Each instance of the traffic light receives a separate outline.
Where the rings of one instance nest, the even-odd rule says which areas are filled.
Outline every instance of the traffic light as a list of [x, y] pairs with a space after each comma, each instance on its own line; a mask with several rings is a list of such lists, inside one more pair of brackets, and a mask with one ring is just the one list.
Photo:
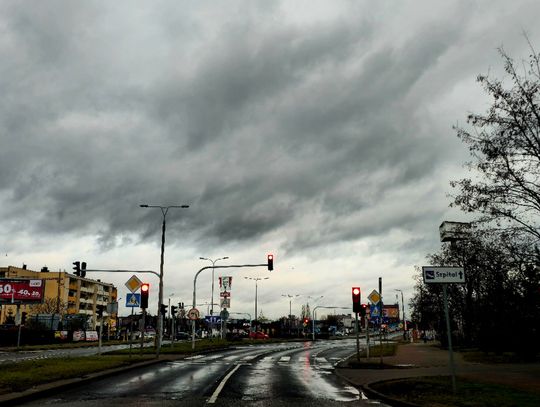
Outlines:
[[304, 326], [306, 326], [309, 322], [309, 318], [305, 317], [303, 320]]
[[79, 261], [75, 261], [74, 263], [73, 261], [74, 268], [73, 266], [74, 273], [75, 275], [80, 276], [81, 274], [80, 263]]
[[273, 254], [268, 254], [267, 257], [268, 270], [271, 271], [273, 270], [273, 262], [274, 258]]
[[143, 283], [141, 286], [140, 291], [141, 289], [141, 299], [140, 308], [146, 309], [148, 308], [149, 288], [149, 284], [147, 283]]
[[361, 304], [361, 308], [360, 315], [363, 317], [365, 317], [367, 312], [367, 304]]
[[361, 311], [361, 292], [360, 287], [352, 287], [352, 296], [353, 308], [353, 312], [358, 313], [362, 312]]
[[100, 318], [104, 317], [103, 316], [104, 308], [106, 308], [102, 305], [98, 305], [96, 306], [97, 312], [97, 316]]
[[171, 316], [174, 318], [176, 316], [177, 312], [177, 307], [172, 305], [171, 306]]
[[80, 275], [81, 277], [85, 277], [86, 275], [86, 269], [87, 265], [86, 262], [82, 262], [80, 265]]
[[161, 304], [160, 307], [160, 312], [163, 316], [164, 315], [167, 313], [167, 305], [163, 304]]

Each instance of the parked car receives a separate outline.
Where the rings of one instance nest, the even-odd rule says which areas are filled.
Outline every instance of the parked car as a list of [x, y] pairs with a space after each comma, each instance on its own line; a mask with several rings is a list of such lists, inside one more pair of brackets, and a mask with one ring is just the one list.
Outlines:
[[250, 332], [249, 336], [251, 340], [252, 339], [268, 339], [269, 337], [267, 334], [261, 331], [257, 331], [255, 332]]
[[177, 332], [175, 338], [177, 340], [186, 340], [191, 338], [191, 335], [189, 333], [185, 332]]

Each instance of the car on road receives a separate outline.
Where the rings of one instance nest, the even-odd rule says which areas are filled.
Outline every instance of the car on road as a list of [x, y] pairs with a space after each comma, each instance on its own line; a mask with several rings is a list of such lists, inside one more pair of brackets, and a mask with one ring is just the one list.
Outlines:
[[249, 337], [251, 339], [269, 339], [269, 336], [265, 333], [261, 331], [258, 331], [254, 332], [250, 332]]

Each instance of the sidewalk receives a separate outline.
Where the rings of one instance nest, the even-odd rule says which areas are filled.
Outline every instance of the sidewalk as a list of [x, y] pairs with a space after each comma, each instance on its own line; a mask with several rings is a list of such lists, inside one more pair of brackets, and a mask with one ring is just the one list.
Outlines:
[[[382, 358], [385, 364], [394, 365], [396, 369], [367, 369], [337, 368], [336, 373], [354, 385], [363, 388], [368, 394], [373, 392], [369, 385], [375, 382], [403, 378], [444, 375], [450, 375], [449, 358], [448, 351], [440, 349], [437, 344], [418, 342], [399, 345], [395, 356]], [[533, 392], [540, 393], [540, 363], [508, 364], [485, 364], [468, 362], [464, 361], [460, 353], [454, 351], [454, 359], [456, 371], [456, 375], [473, 380], [510, 386], [517, 389]], [[371, 362], [378, 362], [379, 358], [371, 358]]]

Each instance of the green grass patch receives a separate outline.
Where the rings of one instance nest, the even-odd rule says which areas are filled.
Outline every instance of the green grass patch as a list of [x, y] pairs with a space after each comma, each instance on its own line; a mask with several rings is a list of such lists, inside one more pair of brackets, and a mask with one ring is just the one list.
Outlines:
[[450, 376], [438, 376], [434, 377], [424, 377], [409, 379], [403, 379], [381, 382], [372, 384], [371, 388], [390, 397], [423, 406], [458, 407], [490, 407], [494, 406], [501, 407], [536, 407], [540, 405], [540, 394], [528, 392], [501, 385], [482, 383], [463, 379], [458, 377], [456, 383], [457, 392], [452, 395], [451, 380]]
[[7, 363], [3, 364], [0, 370], [0, 393], [7, 393], [15, 391], [23, 391], [33, 386], [54, 381], [79, 377], [92, 373], [113, 368], [124, 366], [151, 359], [150, 357], [126, 356], [113, 356], [106, 355], [102, 356], [77, 357], [65, 358], [55, 358], [27, 361]]
[[[384, 363], [384, 357], [394, 356], [397, 350], [397, 343], [383, 343], [382, 345], [370, 346], [369, 359], [367, 359], [367, 349], [362, 349], [359, 354], [360, 358], [358, 359], [356, 354], [352, 356], [346, 361], [345, 366], [352, 368], [374, 369], [385, 368], [395, 368], [394, 366]], [[383, 357], [383, 363], [381, 364], [380, 362], [381, 352]]]

